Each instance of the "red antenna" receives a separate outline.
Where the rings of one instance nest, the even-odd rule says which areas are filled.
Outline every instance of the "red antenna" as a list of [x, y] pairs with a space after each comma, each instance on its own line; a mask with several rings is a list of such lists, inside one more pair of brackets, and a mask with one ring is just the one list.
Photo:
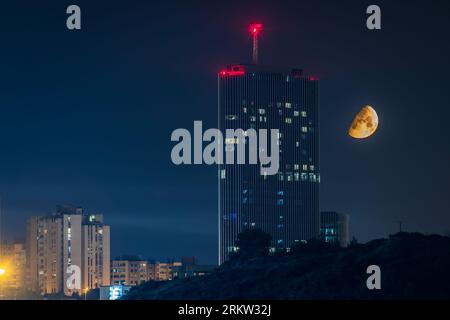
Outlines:
[[261, 23], [254, 23], [249, 26], [249, 30], [253, 38], [253, 50], [252, 63], [256, 65], [258, 62], [258, 37], [261, 32], [263, 27]]

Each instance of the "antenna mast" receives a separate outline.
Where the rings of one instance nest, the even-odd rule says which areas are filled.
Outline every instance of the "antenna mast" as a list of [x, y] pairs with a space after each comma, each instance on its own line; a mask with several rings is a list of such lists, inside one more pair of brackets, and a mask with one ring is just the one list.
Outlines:
[[250, 25], [249, 30], [253, 38], [253, 46], [252, 63], [255, 65], [259, 64], [258, 63], [258, 41], [259, 35], [262, 30], [262, 24], [258, 23], [255, 23]]

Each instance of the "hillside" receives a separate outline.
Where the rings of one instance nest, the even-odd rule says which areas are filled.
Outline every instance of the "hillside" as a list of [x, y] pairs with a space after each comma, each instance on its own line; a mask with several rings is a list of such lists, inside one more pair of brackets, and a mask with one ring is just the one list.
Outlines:
[[[223, 265], [212, 274], [204, 277], [174, 280], [167, 282], [149, 282], [133, 289], [125, 299], [156, 299], [160, 300], [173, 299], [343, 299], [413, 299], [450, 298], [450, 282], [447, 277], [450, 269], [450, 238], [435, 235], [427, 236], [415, 233], [399, 233], [388, 238], [376, 240], [363, 244], [356, 244], [344, 249], [315, 244], [307, 245], [296, 249], [294, 253], [275, 256], [245, 258], [239, 257]], [[381, 267], [381, 290], [368, 290], [366, 286], [367, 275], [366, 268], [373, 264]]]

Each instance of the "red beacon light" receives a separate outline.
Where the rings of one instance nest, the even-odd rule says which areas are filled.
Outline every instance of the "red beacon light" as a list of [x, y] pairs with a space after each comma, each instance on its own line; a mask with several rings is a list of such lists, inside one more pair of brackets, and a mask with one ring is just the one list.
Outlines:
[[245, 70], [244, 66], [240, 65], [233, 65], [231, 66], [225, 70], [221, 70], [219, 73], [219, 75], [223, 77], [228, 76], [244, 76], [245, 74]]
[[262, 31], [263, 25], [260, 23], [254, 23], [250, 25], [249, 28], [250, 33], [254, 36], [256, 36]]

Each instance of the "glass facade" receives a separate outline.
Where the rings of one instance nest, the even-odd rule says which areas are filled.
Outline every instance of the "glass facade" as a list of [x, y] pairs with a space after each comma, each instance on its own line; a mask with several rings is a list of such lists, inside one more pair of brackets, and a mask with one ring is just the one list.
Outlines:
[[[289, 248], [294, 242], [308, 240], [319, 236], [319, 189], [320, 177], [319, 144], [318, 80], [300, 76], [297, 72], [291, 73], [264, 71], [254, 66], [240, 66], [241, 74], [221, 72], [218, 76], [218, 127], [224, 134], [227, 129], [268, 129], [278, 129], [279, 171], [274, 175], [261, 175], [260, 165], [235, 165], [227, 164], [219, 165], [219, 177], [218, 181], [219, 197], [218, 203], [219, 219], [219, 263], [226, 261], [230, 252], [237, 250], [234, 246], [237, 235], [245, 228], [260, 228], [272, 236], [272, 251]], [[226, 144], [225, 149], [234, 147], [240, 143], [248, 144], [248, 141], [233, 141], [233, 144]]]

